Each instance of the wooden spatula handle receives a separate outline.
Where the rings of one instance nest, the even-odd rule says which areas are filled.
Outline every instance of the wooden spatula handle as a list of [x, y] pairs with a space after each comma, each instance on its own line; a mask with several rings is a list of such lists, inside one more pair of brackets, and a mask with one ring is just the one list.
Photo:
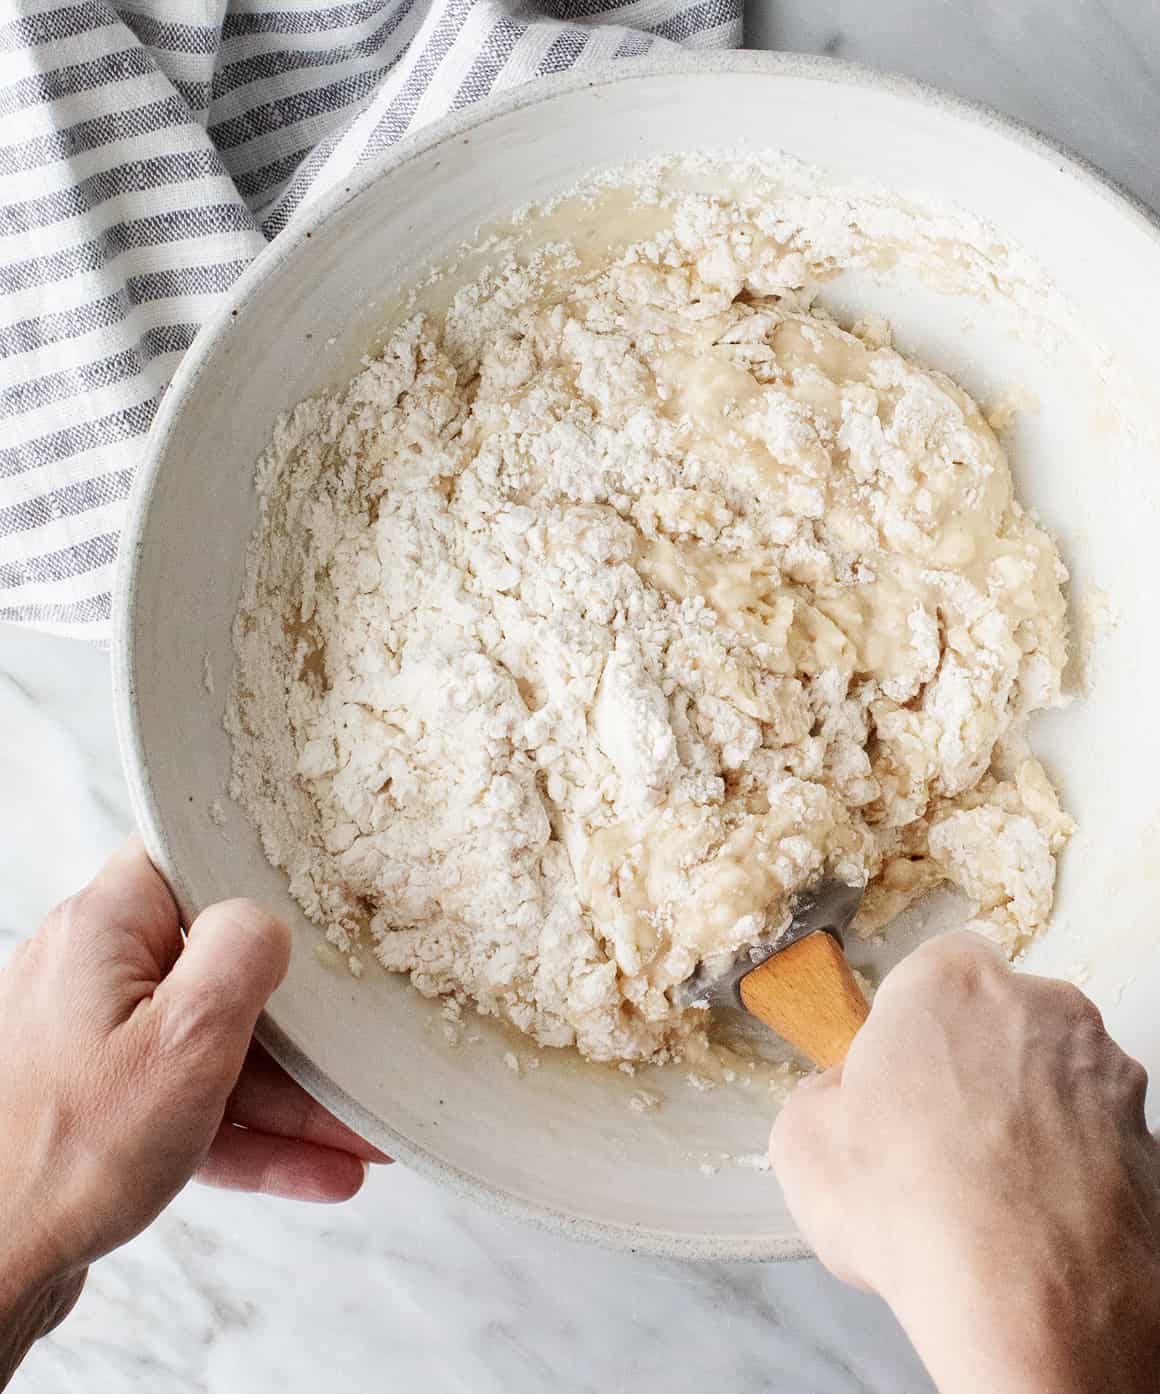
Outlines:
[[836, 938], [824, 931], [816, 931], [770, 957], [741, 980], [740, 993], [746, 1008], [818, 1065], [826, 1069], [843, 1061], [853, 1040], [870, 1010]]

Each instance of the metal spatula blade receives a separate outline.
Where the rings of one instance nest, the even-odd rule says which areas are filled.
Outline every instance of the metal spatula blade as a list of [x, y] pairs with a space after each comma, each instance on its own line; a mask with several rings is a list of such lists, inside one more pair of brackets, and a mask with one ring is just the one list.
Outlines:
[[680, 987], [678, 999], [684, 1005], [739, 1007], [760, 1020], [823, 1070], [841, 1063], [870, 1011], [866, 999], [844, 955], [841, 938], [861, 903], [863, 890], [831, 877], [820, 881], [797, 899], [789, 927], [766, 942], [744, 948], [731, 962], [704, 964]]
[[705, 1005], [711, 1007], [726, 1006], [743, 1009], [740, 991], [741, 980], [772, 956], [812, 933], [823, 930], [835, 936], [839, 942], [859, 908], [863, 895], [863, 887], [849, 885], [835, 877], [827, 877], [815, 883], [800, 895], [794, 905], [791, 922], [786, 929], [769, 940], [746, 946], [738, 950], [731, 963], [703, 962], [676, 990], [677, 1001], [683, 1006]]

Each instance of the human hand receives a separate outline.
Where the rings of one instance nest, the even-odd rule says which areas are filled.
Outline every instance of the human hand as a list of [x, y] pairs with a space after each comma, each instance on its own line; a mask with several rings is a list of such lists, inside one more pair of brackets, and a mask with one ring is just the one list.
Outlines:
[[360, 1189], [367, 1162], [389, 1160], [327, 1114], [251, 1041], [256, 1018], [287, 970], [290, 948], [287, 928], [252, 902], [236, 900], [213, 906], [196, 919], [183, 948], [176, 905], [138, 840], [117, 851], [89, 886], [51, 913], [35, 936], [18, 947], [0, 979], [0, 1388], [30, 1343], [67, 1313], [80, 1290], [87, 1265], [144, 1229], [194, 1175], [211, 1184], [310, 1200], [343, 1201]]
[[805, 1083], [790, 1100], [772, 1129], [770, 1156], [793, 1215], [825, 1265], [841, 1279], [878, 1292], [894, 1310], [943, 1394], [1140, 1394], [1154, 1390], [1160, 1352], [1160, 1151], [1143, 1118], [1146, 1072], [1111, 1041], [1093, 1004], [1070, 984], [1012, 972], [998, 951], [977, 936], [959, 932], [927, 943], [886, 977], [844, 1065]]

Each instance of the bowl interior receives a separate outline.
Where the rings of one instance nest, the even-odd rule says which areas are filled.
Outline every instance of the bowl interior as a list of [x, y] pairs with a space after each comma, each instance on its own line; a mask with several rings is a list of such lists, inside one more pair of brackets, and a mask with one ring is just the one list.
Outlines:
[[[379, 971], [356, 981], [315, 953], [319, 932], [302, 918], [242, 814], [225, 797], [230, 751], [221, 720], [232, 666], [230, 631], [255, 512], [251, 471], [278, 412], [347, 378], [392, 307], [391, 289], [514, 207], [565, 189], [596, 168], [691, 150], [783, 150], [835, 176], [946, 197], [978, 215], [1033, 254], [1075, 308], [1084, 329], [1050, 351], [1009, 312], [899, 276], [893, 286], [842, 279], [827, 295], [839, 311], [885, 310], [901, 343], [987, 399], [1011, 387], [1029, 390], [1040, 403], [1015, 425], [1011, 449], [1019, 488], [1058, 536], [1073, 573], [1075, 619], [1082, 630], [1105, 591], [1120, 620], [1091, 652], [1086, 696], [1037, 723], [1032, 736], [1081, 826], [1062, 867], [1056, 925], [1031, 955], [1031, 967], [1060, 974], [1079, 970], [1125, 1046], [1160, 1067], [1160, 1025], [1149, 1006], [1160, 984], [1153, 901], [1160, 872], [1160, 733], [1146, 713], [1160, 676], [1149, 634], [1160, 475], [1155, 466], [1156, 409], [1131, 383], [1147, 383], [1160, 307], [1160, 241], [1146, 219], [1063, 156], [975, 112], [841, 67], [745, 54], [568, 82], [443, 129], [376, 179], [285, 235], [240, 285], [232, 305], [183, 364], [156, 426], [125, 549], [117, 662], [123, 741], [141, 826], [188, 914], [221, 897], [246, 893], [270, 903], [294, 926], [295, 961], [263, 1028], [273, 1050], [329, 1106], [378, 1144], [508, 1209], [623, 1246], [694, 1256], [775, 1257], [801, 1252], [776, 1182], [751, 1165], [767, 1139], [769, 1102], [732, 1089], [697, 1094], [678, 1074], [635, 1079], [532, 1044], [492, 1022], [471, 1020], [475, 1043], [447, 1044], [438, 1007]], [[655, 1112], [635, 1112], [629, 1100], [642, 1083], [663, 1098]], [[1128, 384], [1112, 389], [1097, 365], [1106, 345]], [[511, 1050], [524, 1065], [517, 1075], [502, 1060]]]

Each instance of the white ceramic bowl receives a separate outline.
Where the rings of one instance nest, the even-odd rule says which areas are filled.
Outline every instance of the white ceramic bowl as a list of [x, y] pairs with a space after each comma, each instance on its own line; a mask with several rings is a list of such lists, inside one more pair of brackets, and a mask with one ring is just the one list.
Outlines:
[[976, 108], [842, 64], [784, 55], [695, 56], [551, 82], [440, 123], [325, 200], [258, 259], [189, 352], [165, 396], [135, 488], [122, 554], [115, 658], [120, 734], [134, 805], [152, 855], [168, 877], [187, 917], [218, 898], [245, 893], [267, 901], [294, 926], [295, 960], [261, 1027], [262, 1039], [285, 1067], [338, 1116], [391, 1154], [505, 1211], [624, 1248], [691, 1257], [791, 1257], [805, 1251], [771, 1176], [732, 1164], [703, 1175], [700, 1161], [762, 1152], [768, 1127], [763, 1104], [729, 1089], [697, 1095], [678, 1078], [661, 1085], [663, 1108], [643, 1115], [626, 1106], [637, 1081], [548, 1050], [538, 1071], [518, 1077], [501, 1064], [512, 1034], [483, 1021], [479, 1045], [448, 1048], [438, 1027], [438, 1010], [398, 978], [375, 972], [360, 982], [318, 963], [318, 931], [305, 922], [241, 814], [227, 801], [222, 829], [207, 814], [226, 784], [230, 750], [221, 720], [231, 667], [230, 630], [255, 511], [250, 476], [277, 413], [348, 377], [385, 311], [367, 306], [427, 261], [518, 206], [567, 187], [592, 170], [632, 159], [703, 149], [779, 148], [836, 174], [952, 198], [1031, 251], [1077, 309], [1085, 330], [1054, 356], [991, 321], [989, 310], [917, 290], [885, 300], [902, 343], [986, 395], [1013, 378], [1037, 392], [1042, 406], [1017, 429], [1014, 454], [1019, 487], [1059, 536], [1080, 596], [1102, 586], [1120, 613], [1120, 627], [1102, 643], [1087, 698], [1038, 724], [1035, 737], [1081, 826], [1063, 866], [1056, 926], [1032, 955], [1032, 966], [1059, 973], [1090, 963], [1089, 986], [1124, 1045], [1153, 1067], [1160, 1063], [1160, 952], [1153, 904], [1160, 879], [1160, 721], [1148, 714], [1160, 686], [1152, 613], [1160, 488], [1155, 450], [1132, 426], [1155, 426], [1156, 406], [1141, 399], [1116, 415], [1090, 372], [1089, 343], [1106, 341], [1130, 376], [1149, 382], [1160, 321], [1160, 239], [1149, 217], [1090, 170], [1028, 132]]

